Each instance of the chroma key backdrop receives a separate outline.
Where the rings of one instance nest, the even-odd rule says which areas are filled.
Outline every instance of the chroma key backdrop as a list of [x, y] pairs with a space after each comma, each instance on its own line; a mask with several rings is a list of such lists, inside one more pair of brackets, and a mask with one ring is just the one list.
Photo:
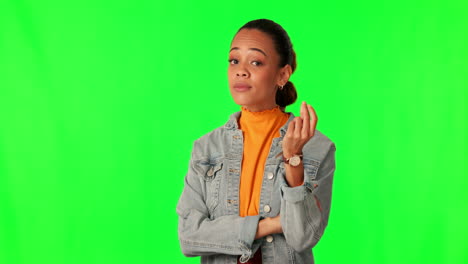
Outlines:
[[368, 1], [164, 1], [154, 0], [114, 1], [0, 0], [0, 264], [95, 264], [199, 263], [200, 257], [187, 258], [180, 252], [177, 230], [176, 204], [181, 193], [193, 143], [197, 138], [226, 123], [230, 114], [241, 109], [231, 98], [227, 81], [228, 53], [231, 40], [239, 27], [251, 19], [266, 18], [276, 21], [288, 31], [297, 54], [298, 68], [291, 78], [298, 90], [298, 101], [285, 110], [298, 114], [300, 103], [305, 100], [314, 107], [319, 119], [317, 128], [336, 143], [336, 167], [329, 224], [321, 240], [314, 248], [315, 261], [319, 264], [349, 263], [364, 264], [468, 263], [468, 198], [467, 149], [468, 3], [462, 0]]

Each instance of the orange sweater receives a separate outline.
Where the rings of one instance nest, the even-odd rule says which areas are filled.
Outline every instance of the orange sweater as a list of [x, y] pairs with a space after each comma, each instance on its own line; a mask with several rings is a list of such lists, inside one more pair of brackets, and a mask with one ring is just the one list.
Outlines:
[[243, 217], [245, 216], [258, 215], [259, 211], [260, 194], [264, 171], [265, 163], [268, 156], [273, 138], [281, 136], [279, 130], [287, 121], [290, 115], [282, 112], [277, 105], [275, 108], [257, 112], [253, 112], [241, 106], [241, 115], [239, 119], [239, 128], [243, 131], [244, 141], [244, 145], [239, 194], [239, 215]]

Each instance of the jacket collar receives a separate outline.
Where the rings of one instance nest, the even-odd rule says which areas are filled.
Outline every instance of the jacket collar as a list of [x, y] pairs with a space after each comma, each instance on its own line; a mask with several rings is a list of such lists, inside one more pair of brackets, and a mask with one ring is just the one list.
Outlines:
[[[239, 129], [238, 122], [239, 116], [240, 118], [241, 111], [237, 111], [239, 112], [234, 112], [234, 113], [230, 115], [230, 117], [228, 121], [224, 126], [226, 129], [231, 130], [235, 130]], [[293, 113], [291, 112], [284, 112], [290, 115], [287, 121], [280, 129], [280, 134], [283, 138], [286, 133], [288, 126], [289, 122], [291, 122], [295, 117]]]

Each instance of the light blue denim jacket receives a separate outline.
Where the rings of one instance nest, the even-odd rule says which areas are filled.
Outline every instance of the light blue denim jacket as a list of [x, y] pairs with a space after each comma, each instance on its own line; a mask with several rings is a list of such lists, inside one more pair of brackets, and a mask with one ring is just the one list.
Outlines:
[[[201, 256], [201, 263], [236, 264], [239, 257], [242, 264], [252, 257], [260, 246], [263, 263], [314, 263], [312, 249], [320, 239], [327, 224], [330, 210], [332, 183], [335, 169], [335, 144], [327, 137], [316, 129], [314, 135], [303, 147], [304, 184], [296, 187], [289, 187], [285, 179], [285, 169], [282, 157], [282, 140], [287, 130], [287, 126], [294, 117], [292, 113], [284, 126], [280, 128], [280, 137], [273, 139], [266, 162], [261, 190], [259, 215], [239, 217], [239, 185], [243, 152], [243, 132], [237, 127], [240, 111], [232, 114], [226, 124], [197, 139], [194, 143], [188, 170], [185, 177], [184, 188], [177, 205], [177, 213], [179, 217], [178, 232], [181, 249], [185, 257]], [[279, 215], [283, 233], [271, 235], [254, 240], [259, 220]]]

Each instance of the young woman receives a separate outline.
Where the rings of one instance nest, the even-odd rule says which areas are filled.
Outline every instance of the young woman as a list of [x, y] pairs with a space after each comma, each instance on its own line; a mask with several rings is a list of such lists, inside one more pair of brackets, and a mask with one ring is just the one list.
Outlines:
[[292, 113], [284, 111], [286, 106], [292, 104], [297, 97], [295, 88], [289, 79], [296, 67], [296, 58], [289, 37], [282, 27], [271, 20], [260, 19], [251, 21], [240, 28], [232, 41], [229, 53], [228, 80], [231, 94], [236, 104], [240, 105], [241, 111], [232, 114], [226, 124], [203, 136], [194, 142], [190, 163], [183, 191], [177, 206], [179, 218], [178, 234], [183, 254], [187, 256], [201, 256], [201, 263], [314, 263], [312, 249], [321, 237], [328, 222], [330, 207], [333, 175], [335, 170], [335, 144], [327, 137], [316, 129], [317, 118], [313, 108], [303, 101], [299, 118]]

